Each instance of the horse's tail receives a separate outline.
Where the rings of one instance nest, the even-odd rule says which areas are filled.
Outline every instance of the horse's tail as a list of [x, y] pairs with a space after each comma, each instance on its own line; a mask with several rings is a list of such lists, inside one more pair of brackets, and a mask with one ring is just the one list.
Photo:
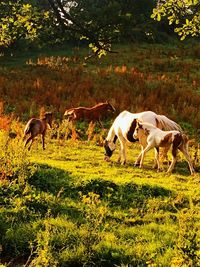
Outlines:
[[35, 123], [35, 119], [33, 118], [29, 120], [26, 125], [24, 131], [24, 137], [28, 134], [32, 133]]
[[156, 115], [156, 119], [157, 127], [163, 130], [167, 131], [172, 130], [176, 130], [182, 132], [183, 132], [183, 131], [180, 125], [166, 117], [167, 116], [161, 115]]
[[30, 133], [31, 131], [31, 121], [29, 121], [26, 125], [24, 131], [24, 136]]
[[186, 148], [187, 150], [188, 148], [188, 143], [189, 139], [187, 135], [186, 134], [182, 134], [183, 145], [184, 144]]

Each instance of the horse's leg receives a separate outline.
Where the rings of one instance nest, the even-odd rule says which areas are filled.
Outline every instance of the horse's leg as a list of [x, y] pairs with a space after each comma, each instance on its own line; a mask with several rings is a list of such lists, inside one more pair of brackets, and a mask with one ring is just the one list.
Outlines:
[[167, 171], [167, 174], [172, 173], [172, 171], [174, 168], [175, 164], [177, 160], [177, 156], [178, 148], [174, 148], [172, 145], [172, 161]]
[[182, 144], [179, 148], [179, 149], [184, 155], [188, 163], [190, 170], [192, 176], [195, 172], [195, 169], [194, 171], [192, 160], [190, 156], [186, 145], [184, 144]]
[[31, 143], [29, 147], [28, 146], [28, 151], [30, 151], [32, 145], [34, 140], [34, 137], [31, 138]]
[[42, 134], [42, 145], [44, 151], [45, 149], [45, 134]]
[[[124, 165], [126, 164], [126, 141], [122, 135], [119, 135], [118, 137], [120, 144], [120, 149], [118, 161], [120, 164], [120, 160], [121, 161], [121, 164]], [[121, 160], [122, 159], [122, 162]]]
[[26, 141], [24, 147], [28, 146], [27, 145], [33, 138], [31, 135]]
[[145, 147], [141, 145], [141, 151], [134, 164], [134, 166], [139, 166], [140, 164], [140, 163], [142, 152], [144, 148]]
[[77, 140], [78, 136], [77, 132], [76, 131], [76, 121], [72, 121], [72, 140], [75, 140], [73, 141]]
[[88, 128], [86, 134], [87, 132], [88, 137], [88, 141], [90, 141], [92, 138], [93, 132], [94, 134], [95, 122], [94, 121], [90, 121]]
[[177, 158], [173, 156], [172, 159], [172, 161], [167, 171], [167, 174], [172, 173], [172, 171], [174, 168], [175, 164], [177, 160]]
[[155, 163], [154, 164], [154, 168], [156, 168], [157, 166], [157, 171], [160, 171], [160, 167], [159, 154], [159, 148], [157, 147], [154, 148], [155, 154], [155, 158], [154, 159]]
[[169, 150], [170, 146], [165, 146], [167, 147], [163, 147], [160, 154], [161, 161], [164, 162], [165, 165], [169, 164], [169, 162], [167, 154]]
[[102, 123], [99, 117], [98, 121], [102, 129], [104, 128]]
[[153, 148], [152, 144], [147, 144], [146, 148], [144, 149], [143, 150], [141, 153], [140, 168], [143, 168], [143, 163], [145, 154], [151, 149]]

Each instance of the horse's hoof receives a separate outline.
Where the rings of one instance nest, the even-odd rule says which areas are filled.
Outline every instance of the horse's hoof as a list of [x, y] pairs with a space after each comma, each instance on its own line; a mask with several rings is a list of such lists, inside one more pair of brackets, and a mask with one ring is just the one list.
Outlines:
[[110, 162], [110, 158], [107, 156], [105, 156], [104, 159], [106, 162]]
[[140, 163], [136, 163], [138, 162], [134, 163], [134, 167], [136, 167], [140, 166]]

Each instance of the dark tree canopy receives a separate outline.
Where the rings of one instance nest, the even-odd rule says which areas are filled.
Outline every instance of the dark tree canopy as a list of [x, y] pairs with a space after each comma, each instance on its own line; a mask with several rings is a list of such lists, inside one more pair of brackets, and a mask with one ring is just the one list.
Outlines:
[[107, 0], [82, 0], [73, 2], [69, 0], [48, 0], [53, 10], [58, 22], [64, 31], [69, 31], [79, 38], [88, 40], [91, 48], [95, 54], [101, 55], [111, 51], [111, 44], [123, 36], [126, 37], [130, 36], [134, 28], [140, 27], [140, 30], [144, 30], [144, 25], [151, 23], [150, 17], [153, 7], [155, 7], [156, 1], [144, 0], [117, 0], [113, 1]]
[[159, 26], [150, 17], [160, 21], [162, 17], [166, 16], [170, 24], [175, 24], [175, 31], [184, 39], [187, 35], [198, 36], [200, 32], [199, 13], [200, 5], [199, 0], [98, 0], [81, 0], [77, 1], [65, 0], [20, 0], [12, 1], [2, 0], [0, 3], [0, 47], [8, 47], [20, 40], [39, 40], [45, 44], [61, 43], [67, 40], [85, 40], [89, 45], [94, 54], [100, 56], [112, 51], [111, 47], [112, 43], [123, 41], [141, 40], [141, 35], [144, 40], [155, 37], [156, 30], [158, 32]]

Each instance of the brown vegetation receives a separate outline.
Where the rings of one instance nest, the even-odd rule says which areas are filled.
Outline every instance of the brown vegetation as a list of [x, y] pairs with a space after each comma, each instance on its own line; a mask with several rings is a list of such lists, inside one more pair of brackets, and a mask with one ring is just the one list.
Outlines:
[[199, 90], [200, 80], [198, 70], [200, 64], [198, 60], [187, 59], [187, 53], [184, 62], [182, 55], [181, 49], [165, 51], [164, 48], [155, 48], [155, 52], [150, 48], [145, 50], [136, 49], [131, 52], [127, 52], [127, 58], [122, 57], [120, 62], [116, 61], [119, 55], [111, 55], [101, 63], [103, 67], [91, 66], [97, 62], [90, 62], [91, 65], [85, 65], [79, 62], [74, 63], [73, 59], [67, 58], [50, 58], [38, 59], [36, 64], [30, 63], [25, 69], [0, 70], [0, 98], [4, 105], [6, 113], [12, 112], [22, 120], [37, 115], [40, 107], [51, 108], [56, 113], [58, 118], [62, 118], [64, 111], [68, 108], [81, 105], [91, 106], [99, 102], [109, 99], [116, 108], [118, 112], [126, 109], [133, 112], [138, 112], [146, 110], [151, 110], [160, 114], [164, 114], [174, 120], [187, 122], [195, 128], [199, 128], [200, 114], [200, 97]]

